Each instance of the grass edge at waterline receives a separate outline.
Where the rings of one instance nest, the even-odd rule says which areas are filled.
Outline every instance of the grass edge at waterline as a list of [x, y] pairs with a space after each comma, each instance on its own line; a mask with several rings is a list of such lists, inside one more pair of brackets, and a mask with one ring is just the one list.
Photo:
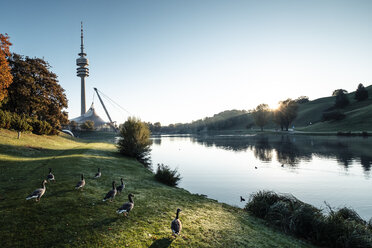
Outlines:
[[[192, 194], [181, 188], [170, 187], [156, 181], [152, 172], [145, 168], [135, 160], [124, 157], [118, 153], [113, 141], [114, 134], [97, 134], [97, 138], [85, 139], [77, 139], [63, 135], [57, 136], [43, 136], [25, 133], [19, 141], [16, 132], [5, 130], [0, 130], [0, 208], [2, 217], [0, 221], [1, 247], [37, 247], [46, 246], [69, 247], [162, 247], [166, 245], [174, 247], [227, 247], [312, 247], [314, 246], [266, 226], [263, 221], [250, 215], [241, 209], [217, 202], [199, 195]], [[26, 201], [25, 197], [40, 184], [40, 180], [48, 174], [48, 168], [52, 168], [57, 182], [47, 184], [46, 192], [39, 203]], [[104, 196], [110, 188], [113, 180], [118, 180], [122, 177], [126, 185], [122, 193], [116, 196], [113, 202], [101, 202]], [[174, 211], [180, 207], [183, 211], [180, 217], [183, 227], [181, 235], [176, 239], [171, 238], [170, 222], [174, 219]], [[135, 206], [128, 218], [116, 215], [116, 209], [126, 202], [128, 193], [134, 193]], [[82, 172], [87, 184], [81, 192], [73, 190]], [[98, 179], [94, 179], [97, 168], [101, 168], [102, 176]]]
[[248, 203], [246, 204], [245, 209], [253, 215], [263, 219], [270, 225], [275, 226], [285, 233], [290, 234], [308, 240], [316, 245], [331, 247], [349, 248], [360, 247], [368, 248], [372, 246], [372, 229], [371, 222], [366, 222], [352, 209], [345, 207], [335, 210], [329, 207], [329, 215], [324, 215], [321, 210], [309, 204], [303, 202], [291, 195], [285, 194], [278, 194], [272, 191], [258, 191], [250, 196]]

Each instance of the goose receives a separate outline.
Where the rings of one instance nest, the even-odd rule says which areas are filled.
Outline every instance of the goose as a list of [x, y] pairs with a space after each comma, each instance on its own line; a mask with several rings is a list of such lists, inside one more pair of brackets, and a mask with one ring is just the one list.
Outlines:
[[176, 236], [179, 235], [182, 229], [182, 224], [180, 220], [179, 219], [179, 212], [183, 211], [182, 210], [178, 208], [177, 210], [175, 219], [171, 222], [171, 225], [172, 235]]
[[52, 170], [53, 169], [49, 168], [49, 174], [47, 176], [47, 180], [50, 181], [55, 181], [55, 178], [53, 174], [52, 175]]
[[103, 201], [105, 201], [109, 199], [110, 199], [110, 202], [114, 199], [117, 193], [117, 189], [115, 187], [115, 181], [113, 181], [112, 184], [112, 190], [109, 191], [104, 198]]
[[119, 185], [116, 189], [118, 194], [119, 193], [120, 194], [125, 187], [124, 183], [123, 182], [123, 178], [121, 178], [120, 181], [121, 181], [121, 185]]
[[244, 199], [241, 195], [240, 198], [240, 202], [241, 202], [245, 201], [245, 197]]
[[98, 172], [96, 173], [94, 178], [100, 178], [101, 177], [101, 173], [100, 168], [98, 168]]
[[83, 189], [84, 185], [85, 187], [85, 181], [84, 176], [85, 175], [81, 174], [81, 180], [76, 184], [75, 189]]
[[45, 180], [43, 180], [42, 184], [42, 188], [39, 188], [37, 189], [32, 193], [26, 197], [26, 200], [34, 199], [35, 197], [36, 201], [39, 201], [41, 197], [42, 197], [46, 190], [46, 186], [44, 185], [48, 182]]
[[134, 195], [130, 193], [128, 196], [129, 202], [124, 203], [119, 209], [118, 207], [117, 213], [119, 214], [124, 213], [125, 216], [127, 216], [129, 212], [133, 209], [134, 205], [134, 203], [133, 199]]

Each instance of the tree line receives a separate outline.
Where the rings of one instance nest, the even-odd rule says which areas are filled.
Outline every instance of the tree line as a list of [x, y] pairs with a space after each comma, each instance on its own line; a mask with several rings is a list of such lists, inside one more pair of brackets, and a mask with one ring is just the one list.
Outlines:
[[37, 134], [56, 134], [62, 125], [68, 125], [68, 115], [65, 110], [68, 104], [64, 89], [58, 83], [57, 75], [51, 71], [51, 66], [44, 59], [38, 58], [32, 58], [14, 53], [10, 53], [9, 48], [12, 44], [9, 40], [9, 35], [0, 34], [0, 104], [2, 128], [13, 129], [19, 131], [31, 131]]
[[[250, 129], [256, 125], [262, 132], [266, 126], [273, 127], [273, 124], [279, 129], [283, 131], [288, 131], [298, 114], [299, 108], [301, 105], [310, 102], [309, 97], [305, 96], [301, 96], [293, 100], [289, 98], [279, 102], [279, 107], [273, 110], [265, 103], [259, 104], [255, 109], [249, 110], [232, 110], [224, 111], [211, 117], [207, 117], [190, 123], [181, 123], [171, 124], [167, 126], [163, 126], [158, 122], [153, 124], [151, 123], [147, 123], [150, 129], [154, 133], [192, 133], [208, 131], [218, 131], [236, 127], [240, 128], [244, 127]], [[337, 121], [345, 118], [344, 110], [350, 103], [348, 92], [343, 89], [335, 89], [332, 94], [334, 98], [334, 104], [330, 108], [323, 110], [322, 121]], [[359, 84], [353, 97], [358, 102], [365, 101], [369, 97], [367, 89], [361, 84]]]

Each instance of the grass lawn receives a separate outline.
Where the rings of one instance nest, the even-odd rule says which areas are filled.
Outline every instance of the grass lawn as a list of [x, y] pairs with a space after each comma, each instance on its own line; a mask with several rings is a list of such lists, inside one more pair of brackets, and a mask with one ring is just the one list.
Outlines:
[[[156, 182], [152, 173], [134, 160], [120, 156], [112, 142], [113, 135], [99, 134], [97, 139], [77, 139], [64, 136], [40, 136], [24, 133], [19, 141], [15, 132], [0, 129], [0, 247], [313, 247], [308, 244], [266, 226], [262, 221], [251, 216], [241, 209], [217, 202], [198, 195], [194, 195], [183, 189], [169, 187]], [[48, 167], [52, 167], [57, 182], [47, 184], [46, 192], [39, 202], [25, 200], [26, 196], [39, 186], [48, 173]], [[102, 202], [103, 197], [110, 190], [113, 179], [118, 183], [123, 176], [126, 187], [121, 195], [117, 196], [113, 202]], [[171, 236], [170, 223], [174, 217], [177, 208], [182, 208], [180, 218], [184, 227], [180, 236], [174, 240]], [[129, 193], [134, 193], [135, 206], [129, 217], [119, 216], [115, 210], [125, 202]], [[86, 185], [83, 191], [77, 191], [73, 188], [79, 180], [82, 172], [86, 178]], [[98, 179], [92, 179], [99, 166], [103, 176]]]

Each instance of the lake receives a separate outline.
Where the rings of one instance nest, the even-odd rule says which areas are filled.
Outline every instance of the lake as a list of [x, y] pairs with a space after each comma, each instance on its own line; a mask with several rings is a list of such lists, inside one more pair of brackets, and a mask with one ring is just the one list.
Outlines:
[[259, 135], [198, 135], [172, 136], [166, 135], [154, 137], [151, 154], [154, 170], [159, 162], [178, 169], [182, 177], [179, 187], [184, 188], [193, 193], [204, 194], [221, 202], [240, 207], [244, 207], [244, 202], [240, 203], [240, 195], [248, 200], [249, 195], [259, 190], [272, 190], [279, 193], [290, 193], [302, 201], [324, 209], [326, 208], [325, 201], [333, 207], [352, 207], [362, 217], [367, 220], [372, 217], [372, 199], [371, 195], [372, 183], [371, 177], [372, 153], [372, 138], [352, 137], [322, 136], [294, 135], [289, 134], [281, 135]]

